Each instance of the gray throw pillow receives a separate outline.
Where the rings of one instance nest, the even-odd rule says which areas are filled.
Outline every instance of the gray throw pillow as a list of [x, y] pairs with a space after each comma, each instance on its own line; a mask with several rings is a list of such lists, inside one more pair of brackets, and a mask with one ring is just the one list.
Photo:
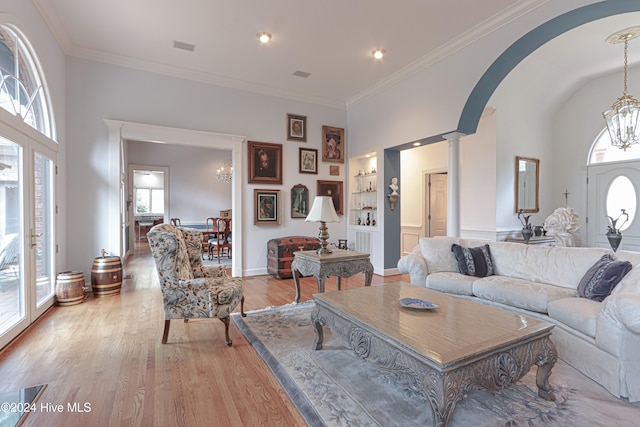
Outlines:
[[611, 254], [606, 254], [591, 267], [587, 271], [581, 280], [578, 286], [578, 292], [579, 296], [596, 301], [603, 301], [611, 292], [622, 279], [632, 268], [632, 264], [628, 261], [615, 261]]
[[457, 244], [453, 244], [451, 249], [456, 259], [459, 272], [465, 275], [480, 277], [490, 276], [494, 274], [494, 270], [490, 252], [490, 248], [488, 244], [479, 247], [471, 248], [464, 247]]

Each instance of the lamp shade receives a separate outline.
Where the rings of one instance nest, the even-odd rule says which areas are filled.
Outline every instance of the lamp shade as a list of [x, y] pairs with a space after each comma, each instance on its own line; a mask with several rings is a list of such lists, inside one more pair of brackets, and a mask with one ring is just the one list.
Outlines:
[[331, 197], [327, 196], [316, 196], [314, 200], [313, 205], [308, 215], [305, 220], [307, 222], [316, 222], [320, 221], [325, 222], [339, 222], [339, 218], [335, 210]]

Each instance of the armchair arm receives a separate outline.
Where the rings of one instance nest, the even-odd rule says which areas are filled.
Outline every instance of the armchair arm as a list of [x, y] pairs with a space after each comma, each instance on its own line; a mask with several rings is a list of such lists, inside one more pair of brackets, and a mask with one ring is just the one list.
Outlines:
[[202, 266], [193, 270], [194, 276], [196, 278], [210, 278], [227, 277], [226, 270], [224, 266]]
[[429, 273], [426, 261], [422, 255], [419, 246], [416, 246], [412, 252], [401, 258], [398, 262], [398, 270], [404, 274], [410, 274], [411, 282], [412, 284], [425, 287], [426, 282], [426, 278]]
[[627, 329], [636, 334], [640, 334], [640, 295], [631, 293], [622, 293], [608, 296], [602, 303], [601, 311], [601, 315], [618, 324], [624, 325]]

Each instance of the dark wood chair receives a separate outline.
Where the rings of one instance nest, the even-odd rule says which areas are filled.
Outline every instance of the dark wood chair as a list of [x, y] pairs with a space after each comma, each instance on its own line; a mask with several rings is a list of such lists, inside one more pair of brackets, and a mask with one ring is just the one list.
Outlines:
[[181, 227], [181, 222], [180, 218], [171, 218], [170, 221], [171, 224], [177, 227]]
[[232, 243], [231, 234], [231, 225], [232, 223], [231, 218], [218, 218], [216, 223], [217, 225], [217, 230], [216, 237], [209, 240], [209, 249], [210, 259], [212, 259], [214, 250], [216, 252], [218, 261], [220, 263], [221, 254], [224, 255], [225, 249], [228, 257], [231, 258]]
[[206, 219], [206, 227], [202, 234], [202, 258], [204, 259], [205, 254], [209, 254], [209, 259], [211, 259], [210, 246], [210, 241], [216, 237], [217, 231], [217, 223], [218, 217], [210, 217]]

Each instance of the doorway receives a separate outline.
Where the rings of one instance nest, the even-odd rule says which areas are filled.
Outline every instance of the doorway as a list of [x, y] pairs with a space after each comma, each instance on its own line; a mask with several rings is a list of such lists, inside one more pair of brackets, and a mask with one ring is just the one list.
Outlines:
[[136, 165], [129, 165], [129, 184], [127, 201], [128, 206], [129, 226], [132, 231], [129, 235], [127, 250], [146, 240], [146, 233], [155, 224], [169, 222], [169, 168], [164, 166]]
[[423, 222], [424, 226], [423, 232], [423, 236], [427, 237], [442, 236], [447, 236], [447, 209], [448, 187], [448, 176], [446, 172], [438, 172], [436, 173], [424, 173], [424, 182], [425, 194], [424, 201], [425, 205], [423, 210], [425, 214]]

